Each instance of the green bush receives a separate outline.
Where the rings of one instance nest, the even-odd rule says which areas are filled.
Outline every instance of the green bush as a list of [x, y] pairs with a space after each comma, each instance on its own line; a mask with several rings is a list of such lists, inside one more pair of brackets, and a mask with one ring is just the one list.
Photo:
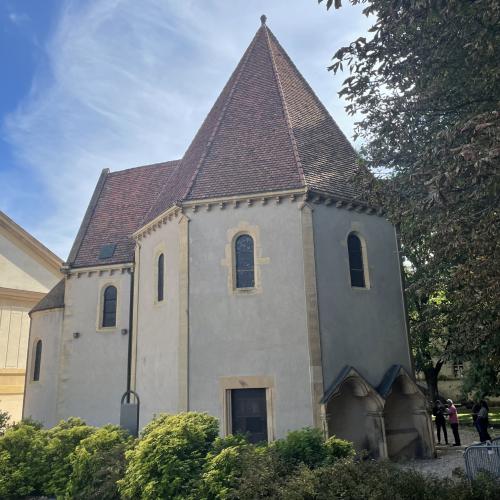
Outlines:
[[230, 435], [224, 438], [217, 438], [212, 447], [212, 451], [208, 453], [197, 497], [207, 499], [228, 499], [233, 497], [234, 493], [238, 487], [242, 477], [246, 473], [248, 469], [255, 466], [256, 456], [261, 448], [258, 448], [248, 443], [244, 437]]
[[70, 461], [70, 457], [82, 440], [86, 438], [96, 431], [96, 428], [86, 425], [84, 421], [78, 418], [73, 417], [66, 420], [62, 420], [54, 427], [46, 431], [47, 439], [47, 443], [45, 451], [46, 459], [51, 466], [50, 474], [44, 486], [44, 491], [45, 495], [55, 496], [58, 498], [63, 498], [67, 490], [68, 482], [72, 472], [72, 465]]
[[122, 478], [125, 470], [125, 452], [131, 447], [134, 440], [128, 432], [117, 426], [108, 425], [98, 429], [80, 442], [69, 458], [72, 469], [71, 475], [67, 489], [67, 498], [82, 499], [97, 498], [101, 500], [108, 500], [120, 498], [118, 491], [117, 481]]
[[125, 477], [119, 481], [119, 490], [124, 498], [137, 499], [144, 499], [187, 498], [198, 487], [206, 456], [218, 434], [218, 420], [204, 413], [187, 412], [176, 415], [161, 415], [148, 424], [136, 446], [126, 454], [127, 462]]
[[43, 494], [44, 485], [49, 473], [49, 463], [46, 456], [47, 436], [39, 424], [29, 421], [15, 424], [6, 430], [4, 435], [0, 439], [0, 498], [5, 499], [16, 498], [31, 495], [39, 495]]
[[335, 462], [340, 459], [344, 459], [353, 458], [355, 455], [355, 450], [352, 442], [338, 438], [332, 436], [325, 441], [324, 446], [326, 450], [326, 454], [325, 461], [331, 464]]
[[283, 462], [291, 467], [296, 466], [302, 463], [310, 467], [317, 467], [325, 461], [327, 454], [327, 450], [324, 445], [324, 439], [323, 434], [319, 429], [313, 428], [305, 428], [300, 430], [289, 432], [285, 439], [275, 441], [272, 445]]
[[245, 454], [241, 467], [243, 473], [236, 483], [233, 491], [227, 492], [226, 498], [242, 500], [248, 500], [277, 498], [278, 488], [281, 483], [293, 469], [285, 465], [273, 446], [258, 446], [252, 447], [254, 452]]
[[442, 479], [432, 476], [425, 476], [415, 471], [409, 470], [403, 470], [389, 463], [371, 461], [359, 462], [340, 460], [332, 466], [325, 466], [314, 469], [301, 466], [279, 486], [275, 498], [286, 500], [299, 500], [307, 499], [324, 500], [338, 498], [382, 500], [393, 498], [400, 500], [461, 500], [492, 500], [500, 497], [500, 485], [492, 479], [484, 478], [480, 482], [476, 481], [471, 484], [465, 479]]

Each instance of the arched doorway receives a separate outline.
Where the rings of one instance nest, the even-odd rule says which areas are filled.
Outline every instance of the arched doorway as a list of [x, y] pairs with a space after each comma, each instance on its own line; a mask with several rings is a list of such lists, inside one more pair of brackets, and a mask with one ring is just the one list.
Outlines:
[[334, 435], [340, 438], [352, 441], [358, 452], [366, 450], [371, 458], [387, 458], [383, 417], [383, 400], [369, 383], [352, 367], [346, 367], [341, 373], [334, 384], [330, 388], [323, 399], [325, 406], [325, 414], [328, 436]]
[[386, 401], [384, 411], [384, 418], [388, 456], [392, 459], [415, 458], [428, 458], [433, 456], [433, 442], [431, 424], [426, 408], [425, 398], [414, 381], [402, 367], [393, 367], [386, 377], [384, 395]]

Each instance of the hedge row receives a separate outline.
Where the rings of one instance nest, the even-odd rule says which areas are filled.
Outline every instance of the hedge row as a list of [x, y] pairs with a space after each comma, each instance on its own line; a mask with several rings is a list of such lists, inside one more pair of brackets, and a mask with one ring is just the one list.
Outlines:
[[444, 480], [428, 478], [414, 472], [400, 470], [387, 463], [356, 461], [351, 443], [334, 438], [325, 441], [317, 429], [305, 429], [289, 433], [286, 439], [267, 445], [252, 446], [241, 436], [218, 437], [218, 421], [207, 414], [190, 412], [176, 415], [161, 415], [146, 426], [140, 438], [135, 440], [119, 427], [110, 425], [100, 428], [88, 426], [80, 419], [71, 418], [46, 431], [34, 422], [26, 421], [9, 428], [0, 439], [0, 498], [10, 499], [37, 496], [78, 499], [246, 499], [268, 498], [285, 499], [312, 499], [353, 498], [384, 499], [391, 497], [401, 499], [486, 499], [500, 498], [500, 485], [486, 478], [470, 484], [463, 478]]

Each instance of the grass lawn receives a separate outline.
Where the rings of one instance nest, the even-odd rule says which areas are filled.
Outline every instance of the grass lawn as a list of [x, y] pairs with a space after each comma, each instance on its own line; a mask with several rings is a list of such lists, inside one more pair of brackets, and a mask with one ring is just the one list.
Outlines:
[[[460, 424], [465, 425], [472, 425], [472, 411], [464, 407], [458, 407], [458, 415]], [[500, 407], [490, 407], [489, 414], [489, 421], [490, 425], [496, 428], [500, 428]]]

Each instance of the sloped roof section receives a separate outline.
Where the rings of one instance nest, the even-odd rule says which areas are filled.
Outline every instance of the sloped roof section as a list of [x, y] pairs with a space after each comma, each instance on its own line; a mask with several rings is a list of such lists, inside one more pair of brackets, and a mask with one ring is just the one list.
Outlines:
[[393, 386], [396, 380], [400, 375], [404, 375], [407, 382], [409, 383], [413, 390], [413, 392], [417, 392], [423, 395], [420, 387], [410, 375], [407, 371], [402, 365], [398, 364], [394, 364], [388, 369], [378, 387], [377, 386], [377, 390], [383, 398], [387, 398], [390, 394], [393, 388]]
[[287, 110], [289, 119], [289, 125], [295, 141], [300, 161], [304, 172], [305, 184], [310, 188], [326, 192], [346, 200], [353, 199], [357, 195], [350, 179], [356, 170], [356, 154], [352, 146], [309, 85], [269, 29], [265, 28], [276, 69], [283, 93], [284, 104]]
[[[124, 263], [133, 261], [135, 244], [131, 237], [132, 233], [139, 229], [144, 218], [154, 201], [158, 196], [163, 186], [169, 185], [169, 180], [177, 167], [178, 161], [161, 163], [109, 173], [106, 169], [102, 174], [91, 201], [67, 263], [74, 267], [84, 267], [98, 265]], [[105, 245], [115, 245], [112, 255], [108, 258], [100, 258], [101, 250]]]
[[348, 201], [357, 195], [349, 179], [356, 168], [356, 155], [351, 145], [290, 59], [267, 26], [263, 23], [186, 152], [170, 184], [165, 186], [144, 222], [154, 219], [175, 202], [225, 196], [310, 187]]
[[63, 308], [64, 306], [65, 283], [65, 279], [61, 279], [42, 299], [31, 309], [30, 314], [35, 313], [33, 312], [48, 310], [58, 308]]
[[102, 173], [69, 257], [68, 264], [72, 267], [81, 267], [129, 262], [133, 261], [134, 243], [130, 235], [174, 205], [184, 201], [307, 188], [347, 201], [357, 197], [350, 179], [356, 168], [356, 155], [350, 144], [271, 32], [262, 17], [263, 22], [233, 73], [180, 161], [168, 162], [111, 173], [106, 169]]

